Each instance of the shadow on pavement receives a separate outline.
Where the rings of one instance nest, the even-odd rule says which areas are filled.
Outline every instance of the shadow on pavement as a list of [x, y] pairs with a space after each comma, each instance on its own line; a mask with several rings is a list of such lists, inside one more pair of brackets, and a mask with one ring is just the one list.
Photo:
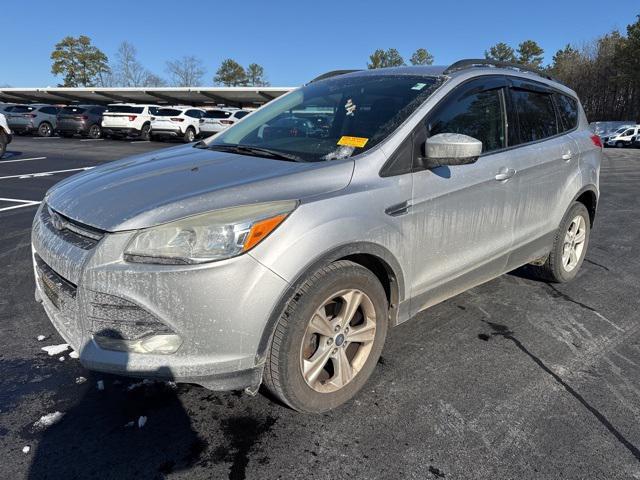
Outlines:
[[178, 388], [190, 388], [177, 386], [171, 380], [171, 373], [162, 369], [154, 373], [162, 377], [162, 381], [124, 379], [113, 375], [90, 374], [86, 383], [84, 394], [72, 407], [66, 409], [60, 422], [42, 430], [31, 464], [28, 479], [144, 478], [162, 478], [169, 473], [190, 468], [197, 460], [206, 445], [192, 428], [191, 420], [178, 397]]

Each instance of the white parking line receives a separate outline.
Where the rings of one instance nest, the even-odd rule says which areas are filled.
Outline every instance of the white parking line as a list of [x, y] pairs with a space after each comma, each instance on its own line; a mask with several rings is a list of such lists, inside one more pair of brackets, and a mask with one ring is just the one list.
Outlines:
[[78, 171], [89, 170], [94, 168], [92, 165], [91, 167], [87, 167], [71, 169], [62, 170], [45, 172], [40, 172], [28, 174], [5, 176], [0, 177], [0, 180], [5, 179], [11, 179], [15, 178], [24, 179], [39, 177], [54, 175], [54, 174]]
[[0, 212], [14, 209], [28, 207], [38, 205], [42, 202], [36, 201], [16, 199], [4, 198], [0, 198], [0, 201], [4, 201], [17, 203], [21, 203], [20, 205], [16, 205], [8, 207], [0, 208]]
[[136, 143], [150, 143], [150, 141], [148, 140], [146, 141], [131, 141], [129, 142], [133, 144]]
[[32, 137], [32, 139], [37, 140], [46, 140], [59, 139], [62, 137]]
[[105, 139], [101, 139], [101, 138], [99, 139], [83, 139], [79, 141], [82, 142], [91, 142], [98, 141], [102, 141]]
[[7, 163], [20, 162], [24, 161], [41, 160], [48, 158], [46, 157], [33, 157], [31, 158], [27, 158], [10, 160], [6, 160], [0, 161], [0, 164]]

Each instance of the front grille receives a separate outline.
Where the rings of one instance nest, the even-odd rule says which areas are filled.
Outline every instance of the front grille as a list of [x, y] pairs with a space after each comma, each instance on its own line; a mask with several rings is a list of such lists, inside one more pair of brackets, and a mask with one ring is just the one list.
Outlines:
[[89, 250], [95, 247], [97, 243], [101, 240], [105, 233], [97, 229], [79, 223], [68, 218], [56, 212], [46, 205], [41, 210], [41, 221], [51, 232], [59, 236], [65, 241], [85, 250]]
[[35, 257], [38, 280], [43, 291], [47, 297], [56, 308], [60, 310], [72, 308], [75, 304], [77, 289], [76, 285], [68, 281], [58, 274], [42, 260], [40, 256], [36, 254]]
[[152, 334], [165, 333], [173, 333], [171, 329], [157, 319], [154, 315], [132, 302], [116, 296], [97, 292], [90, 292], [89, 313], [92, 323], [92, 332], [97, 335], [110, 338], [129, 340], [136, 340]]

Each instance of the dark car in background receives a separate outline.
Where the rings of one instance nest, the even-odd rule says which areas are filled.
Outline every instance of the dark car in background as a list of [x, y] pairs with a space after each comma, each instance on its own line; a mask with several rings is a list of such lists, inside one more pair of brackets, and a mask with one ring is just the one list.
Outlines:
[[102, 128], [101, 124], [106, 107], [95, 105], [76, 105], [62, 108], [57, 115], [57, 123], [56, 132], [63, 137], [71, 137], [76, 134], [95, 139], [101, 138], [102, 134]]

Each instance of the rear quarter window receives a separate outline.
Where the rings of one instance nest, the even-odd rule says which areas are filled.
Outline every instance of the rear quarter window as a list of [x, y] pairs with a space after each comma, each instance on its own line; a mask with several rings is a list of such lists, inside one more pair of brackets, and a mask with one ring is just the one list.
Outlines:
[[571, 130], [577, 127], [578, 123], [578, 104], [576, 100], [564, 94], [555, 94], [555, 98], [559, 116], [562, 124], [562, 130], [565, 131]]
[[551, 94], [547, 93], [530, 91], [526, 90], [512, 89], [511, 95], [513, 103], [517, 113], [520, 133], [520, 143], [526, 143], [541, 140], [558, 134], [558, 125]]

